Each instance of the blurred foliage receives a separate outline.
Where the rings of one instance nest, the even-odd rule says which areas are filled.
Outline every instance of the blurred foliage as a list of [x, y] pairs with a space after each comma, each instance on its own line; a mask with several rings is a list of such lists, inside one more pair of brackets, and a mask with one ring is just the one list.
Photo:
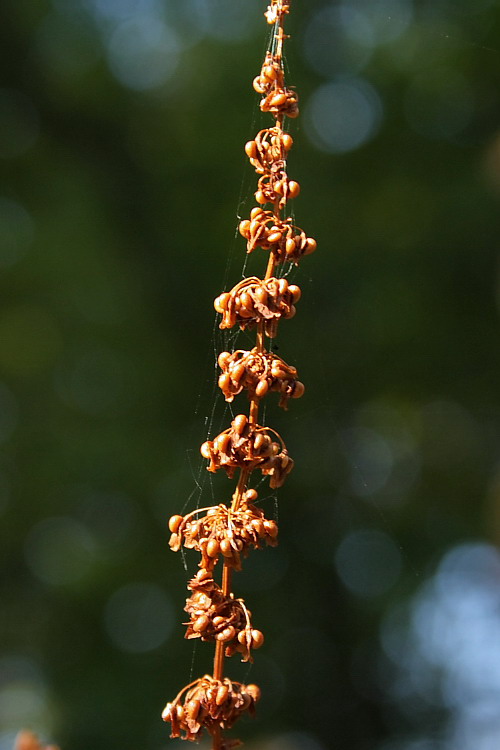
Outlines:
[[[2, 561], [0, 639], [0, 750], [11, 748], [16, 730], [26, 725], [67, 750], [170, 748], [160, 711], [190, 676], [210, 670], [211, 648], [182, 641], [186, 576], [180, 556], [169, 553], [166, 521], [171, 514], [228, 498], [232, 485], [223, 477], [208, 478], [197, 448], [229, 418], [216, 386], [214, 355], [228, 342], [217, 329], [211, 300], [239, 279], [245, 247], [235, 228], [252, 205], [255, 177], [243, 154], [243, 143], [268, 122], [259, 112], [250, 81], [258, 71], [267, 33], [262, 0], [3, 0], [0, 29], [0, 252], [2, 307], [0, 322], [0, 556]], [[500, 7], [489, 0], [348, 0], [342, 5], [320, 0], [296, 1], [290, 19], [289, 78], [301, 95], [303, 117], [291, 126], [295, 141], [289, 170], [303, 188], [295, 207], [297, 223], [318, 240], [319, 251], [290, 274], [304, 289], [296, 319], [283, 326], [277, 343], [284, 358], [297, 366], [308, 392], [283, 415], [270, 401], [266, 417], [283, 435], [298, 466], [279, 495], [280, 547], [251, 557], [235, 583], [267, 638], [249, 674], [265, 690], [258, 720], [243, 727], [250, 748], [273, 750], [431, 750], [499, 747], [499, 719], [482, 745], [455, 733], [464, 715], [444, 667], [387, 647], [387, 634], [396, 618], [402, 639], [427, 579], [450, 551], [473, 548], [474, 571], [487, 567], [500, 535], [498, 285], [500, 165]], [[231, 674], [249, 679], [247, 665], [230, 664]], [[251, 257], [246, 269], [258, 274], [264, 259]], [[279, 505], [269, 496], [264, 503], [271, 514]]]

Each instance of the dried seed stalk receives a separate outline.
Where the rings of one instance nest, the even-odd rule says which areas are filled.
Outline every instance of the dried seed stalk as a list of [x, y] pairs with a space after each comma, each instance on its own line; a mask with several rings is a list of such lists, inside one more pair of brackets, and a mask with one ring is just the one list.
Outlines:
[[[201, 553], [200, 569], [187, 586], [191, 593], [184, 608], [190, 617], [185, 637], [216, 643], [213, 674], [204, 676], [186, 686], [164, 710], [163, 718], [171, 724], [171, 736], [197, 741], [205, 728], [212, 735], [213, 750], [229, 750], [241, 744], [238, 740], [226, 740], [223, 735], [244, 712], [253, 714], [261, 693], [256, 685], [243, 685], [223, 676], [224, 659], [238, 652], [244, 661], [252, 661], [252, 650], [260, 647], [265, 639], [262, 632], [253, 627], [250, 612], [241, 598], [236, 599], [232, 591], [232, 571], [241, 569], [242, 560], [252, 550], [277, 543], [278, 528], [274, 520], [266, 519], [263, 511], [255, 505], [257, 491], [248, 487], [252, 474], [256, 470], [269, 477], [271, 489], [280, 487], [293, 467], [293, 463], [280, 436], [271, 428], [259, 424], [259, 405], [262, 398], [274, 391], [280, 394], [279, 406], [286, 410], [289, 400], [303, 396], [305, 386], [297, 379], [297, 370], [265, 348], [265, 339], [276, 337], [280, 320], [294, 317], [301, 294], [299, 287], [274, 274], [283, 263], [297, 263], [316, 249], [316, 242], [284, 215], [288, 202], [299, 195], [300, 186], [287, 175], [287, 155], [294, 142], [283, 126], [286, 117], [295, 118], [298, 114], [297, 92], [285, 85], [283, 60], [284, 20], [290, 9], [290, 0], [271, 0], [265, 15], [267, 22], [274, 27], [272, 41], [259, 74], [253, 81], [254, 89], [261, 95], [260, 108], [274, 117], [274, 125], [259, 132], [254, 140], [246, 144], [245, 151], [259, 178], [255, 198], [258, 204], [240, 224], [239, 231], [246, 240], [248, 254], [260, 248], [269, 254], [265, 276], [242, 279], [233, 289], [218, 296], [213, 306], [221, 316], [220, 328], [256, 329], [256, 345], [249, 351], [221, 352], [218, 360], [221, 371], [219, 385], [227, 402], [245, 390], [250, 402], [248, 415], [238, 414], [227, 429], [201, 446], [201, 454], [209, 461], [208, 470], [215, 473], [222, 467], [231, 478], [239, 471], [238, 481], [230, 505], [223, 504], [194, 511], [185, 516], [173, 515], [169, 522], [171, 547], [175, 552], [183, 546]], [[215, 568], [220, 561], [222, 565], [221, 585], [214, 580]]]

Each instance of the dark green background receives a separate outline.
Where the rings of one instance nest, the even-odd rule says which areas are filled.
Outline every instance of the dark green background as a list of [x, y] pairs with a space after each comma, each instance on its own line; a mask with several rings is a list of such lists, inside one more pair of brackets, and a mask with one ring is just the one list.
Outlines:
[[[228, 499], [233, 485], [222, 475], [210, 480], [199, 455], [199, 444], [226, 426], [230, 417], [215, 386], [215, 355], [228, 341], [217, 331], [212, 299], [240, 279], [245, 247], [235, 228], [253, 205], [254, 176], [242, 145], [270, 121], [260, 115], [251, 82], [259, 69], [268, 33], [262, 0], [137, 2], [135, 11], [163, 13], [180, 42], [178, 65], [168, 82], [138, 91], [115, 78], [109, 64], [109, 42], [120, 23], [89, 0], [5, 0], [0, 10], [0, 286], [0, 511], [1, 517], [0, 750], [10, 748], [14, 730], [26, 725], [69, 750], [157, 750], [176, 745], [159, 717], [163, 706], [190, 677], [210, 670], [211, 646], [184, 642], [181, 623], [187, 574], [167, 544], [169, 515]], [[318, 240], [318, 251], [290, 275], [304, 289], [297, 316], [279, 330], [279, 354], [298, 368], [307, 393], [284, 414], [271, 396], [265, 420], [284, 436], [297, 467], [275, 500], [260, 486], [266, 512], [280, 515], [280, 547], [255, 554], [234, 582], [267, 638], [251, 669], [230, 663], [230, 675], [262, 684], [264, 695], [256, 722], [241, 724], [250, 750], [485, 750], [499, 746], [500, 727], [480, 746], [460, 727], [467, 698], [449, 702], [457, 679], [450, 661], [428, 663], [409, 635], [415, 604], [449, 550], [472, 550], [476, 568], [460, 567], [453, 580], [475, 592], [475, 571], [487, 569], [481, 591], [494, 599], [499, 531], [499, 369], [498, 278], [500, 167], [500, 9], [497, 3], [436, 0], [415, 3], [411, 19], [401, 34], [389, 39], [402, 5], [372, 1], [370, 17], [380, 35], [362, 67], [353, 72], [331, 59], [329, 72], [312, 64], [315, 14], [336, 4], [297, 0], [289, 23], [288, 80], [298, 87], [304, 115], [290, 126], [295, 140], [288, 167], [303, 189], [294, 207], [298, 224]], [[310, 127], [309, 98], [329, 80], [348, 82], [350, 74], [361, 77], [377, 91], [384, 111], [377, 132], [357, 149], [338, 154], [319, 149]], [[479, 739], [492, 725], [481, 694], [472, 689]], [[478, 604], [464, 633], [475, 633], [483, 621]], [[258, 250], [246, 273], [260, 273], [265, 259]], [[350, 49], [341, 29], [327, 44]], [[202, 9], [208, 13], [205, 30], [193, 38]], [[343, 6], [368, 18], [367, 2]], [[388, 654], [387, 631], [404, 646]], [[195, 570], [196, 555], [186, 554], [189, 573]], [[242, 395], [235, 402], [236, 413], [247, 408]]]

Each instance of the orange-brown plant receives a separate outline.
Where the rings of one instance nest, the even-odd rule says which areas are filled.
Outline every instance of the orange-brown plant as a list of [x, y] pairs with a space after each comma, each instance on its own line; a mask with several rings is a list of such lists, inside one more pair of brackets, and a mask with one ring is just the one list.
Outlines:
[[[219, 386], [228, 403], [245, 390], [249, 400], [249, 413], [236, 416], [227, 429], [201, 446], [201, 453], [209, 462], [208, 471], [215, 472], [223, 468], [230, 478], [238, 471], [238, 479], [231, 503], [198, 509], [185, 516], [173, 515], [169, 521], [171, 547], [175, 552], [183, 546], [201, 553], [200, 569], [188, 585], [190, 593], [185, 609], [189, 616], [185, 638], [215, 643], [213, 674], [204, 676], [187, 685], [164, 709], [163, 719], [171, 723], [171, 736], [196, 741], [205, 729], [212, 737], [212, 750], [229, 750], [241, 744], [238, 740], [229, 740], [223, 734], [244, 712], [253, 715], [261, 690], [255, 685], [243, 685], [224, 676], [224, 659], [238, 652], [244, 661], [252, 661], [252, 650], [260, 648], [264, 640], [262, 632], [254, 627], [244, 601], [232, 593], [232, 572], [241, 569], [242, 559], [252, 551], [267, 545], [277, 545], [278, 527], [274, 520], [266, 518], [263, 510], [256, 506], [257, 491], [249, 486], [252, 474], [256, 470], [269, 477], [271, 489], [281, 487], [294, 465], [281, 438], [272, 428], [259, 424], [259, 402], [273, 391], [280, 394], [279, 406], [287, 408], [289, 400], [303, 396], [305, 386], [297, 379], [297, 370], [266, 348], [266, 338], [276, 337], [280, 320], [294, 317], [301, 294], [300, 288], [279, 275], [284, 263], [296, 264], [316, 249], [316, 242], [284, 215], [289, 201], [299, 196], [300, 186], [287, 174], [287, 156], [293, 144], [292, 138], [284, 129], [285, 118], [295, 118], [299, 114], [296, 90], [286, 86], [283, 66], [284, 20], [290, 9], [290, 0], [271, 0], [265, 13], [266, 20], [273, 28], [271, 42], [260, 72], [253, 82], [254, 89], [261, 95], [260, 109], [275, 118], [273, 126], [260, 131], [244, 148], [259, 178], [255, 199], [258, 204], [238, 228], [246, 240], [248, 254], [260, 248], [269, 254], [264, 278], [246, 277], [230, 290], [219, 295], [213, 304], [221, 317], [220, 328], [256, 329], [256, 345], [249, 351], [222, 352], [217, 359], [221, 370]], [[218, 562], [223, 565], [220, 584], [214, 579]]]

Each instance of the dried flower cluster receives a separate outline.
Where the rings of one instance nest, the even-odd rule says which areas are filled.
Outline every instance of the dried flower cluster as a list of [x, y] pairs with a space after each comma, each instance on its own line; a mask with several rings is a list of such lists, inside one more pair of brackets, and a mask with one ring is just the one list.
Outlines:
[[[305, 391], [295, 368], [266, 348], [266, 337], [272, 339], [277, 335], [279, 320], [293, 318], [301, 293], [300, 288], [283, 278], [284, 263], [297, 264], [316, 249], [316, 241], [295, 225], [286, 213], [288, 202], [300, 194], [299, 184], [287, 175], [287, 157], [294, 141], [283, 129], [284, 117], [295, 118], [298, 114], [298, 99], [295, 91], [285, 85], [283, 60], [284, 20], [290, 9], [290, 0], [271, 0], [265, 13], [266, 21], [274, 27], [271, 43], [260, 72], [253, 82], [254, 89], [261, 95], [260, 108], [274, 117], [274, 126], [262, 130], [245, 147], [245, 151], [258, 176], [255, 198], [258, 204], [240, 224], [239, 231], [246, 240], [248, 254], [259, 248], [268, 253], [267, 269], [263, 278], [247, 277], [215, 299], [214, 307], [221, 316], [220, 329], [256, 329], [256, 345], [250, 350], [223, 351], [217, 359], [221, 372], [218, 383], [227, 403], [246, 390], [250, 404], [249, 415], [238, 414], [224, 431], [200, 447], [211, 473], [222, 469], [232, 478], [238, 471], [238, 479], [231, 503], [198, 509], [185, 516], [175, 515], [169, 519], [170, 546], [175, 552], [183, 547], [196, 550], [201, 556], [198, 573], [189, 581], [185, 610], [189, 616], [185, 637], [215, 643], [214, 672], [188, 684], [164, 710], [163, 719], [171, 723], [171, 736], [196, 741], [205, 729], [212, 737], [212, 750], [230, 750], [240, 745], [239, 740], [228, 740], [223, 735], [243, 713], [253, 714], [261, 693], [256, 685], [244, 685], [224, 677], [224, 659], [238, 653], [244, 662], [252, 661], [252, 651], [262, 647], [264, 634], [254, 627], [244, 600], [232, 593], [232, 573], [241, 569], [242, 561], [252, 550], [277, 545], [278, 527], [257, 504], [258, 492], [249, 486], [254, 470], [268, 477], [271, 489], [281, 487], [294, 465], [280, 436], [270, 427], [259, 424], [259, 403], [269, 392], [280, 394], [279, 406], [286, 409], [290, 400], [301, 397]], [[220, 584], [214, 579], [218, 562], [223, 564]]]

